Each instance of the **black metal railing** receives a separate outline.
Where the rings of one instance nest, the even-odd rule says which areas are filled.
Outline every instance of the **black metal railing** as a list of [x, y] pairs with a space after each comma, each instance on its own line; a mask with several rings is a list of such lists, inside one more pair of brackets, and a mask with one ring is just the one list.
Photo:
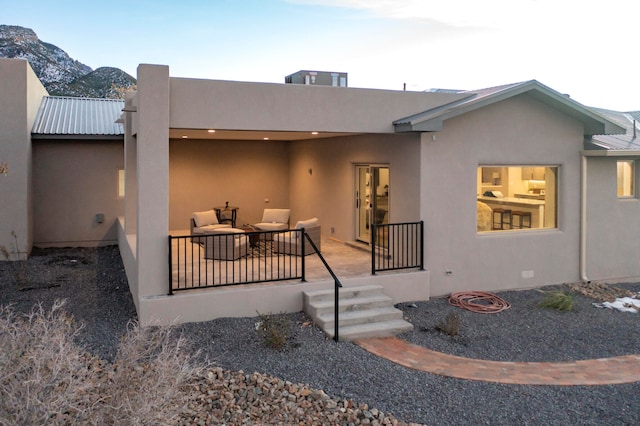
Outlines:
[[[339, 290], [342, 286], [340, 281], [337, 277], [332, 269], [316, 245], [313, 241], [309, 234], [303, 233], [303, 237], [308, 241], [315, 251], [315, 252], [319, 257], [323, 264], [334, 280], [334, 341], [339, 342]], [[302, 246], [304, 247], [304, 243]]]
[[413, 268], [424, 269], [424, 221], [414, 222], [388, 224], [373, 224], [371, 231], [372, 265], [372, 274], [374, 275], [378, 272]]
[[169, 295], [177, 291], [235, 285], [299, 279], [305, 282], [304, 247], [301, 248], [300, 256], [295, 252], [288, 251], [277, 242], [297, 234], [304, 234], [304, 230], [292, 230], [290, 231], [266, 231], [222, 234], [209, 234], [198, 236], [169, 236]]
[[334, 340], [339, 341], [339, 313], [338, 308], [339, 288], [343, 286], [311, 237], [304, 229], [286, 231], [261, 231], [255, 232], [210, 234], [198, 236], [169, 236], [169, 296], [178, 291], [245, 284], [299, 279], [305, 281], [305, 272], [306, 244], [296, 244], [297, 241], [307, 241], [324, 265], [334, 280], [335, 298], [334, 296], [335, 321]]

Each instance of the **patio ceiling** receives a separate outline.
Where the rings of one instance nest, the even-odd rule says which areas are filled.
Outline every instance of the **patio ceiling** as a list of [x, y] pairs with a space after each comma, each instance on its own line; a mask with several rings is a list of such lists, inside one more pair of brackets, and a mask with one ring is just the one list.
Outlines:
[[170, 139], [199, 139], [222, 140], [266, 140], [289, 141], [327, 138], [344, 136], [357, 134], [358, 133], [329, 132], [304, 132], [282, 131], [266, 131], [244, 130], [196, 129], [180, 129], [172, 128], [169, 132]]

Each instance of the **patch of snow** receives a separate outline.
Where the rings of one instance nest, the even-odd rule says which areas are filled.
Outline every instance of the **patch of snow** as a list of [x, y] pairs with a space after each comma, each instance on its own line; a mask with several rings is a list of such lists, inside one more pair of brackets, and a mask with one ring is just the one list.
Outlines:
[[615, 309], [623, 312], [638, 313], [640, 310], [640, 299], [628, 297], [618, 298], [613, 302], [593, 303], [594, 307], [603, 308]]

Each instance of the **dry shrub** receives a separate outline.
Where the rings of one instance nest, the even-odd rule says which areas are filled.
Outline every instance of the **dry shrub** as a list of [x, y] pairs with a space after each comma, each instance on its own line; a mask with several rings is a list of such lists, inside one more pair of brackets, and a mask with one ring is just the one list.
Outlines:
[[21, 260], [21, 255], [17, 238], [17, 234], [12, 229], [11, 236], [13, 240], [11, 246], [11, 251], [3, 245], [0, 245], [0, 253], [6, 261], [14, 282], [16, 284], [20, 287], [26, 287], [29, 283], [28, 265], [26, 260]]
[[284, 347], [291, 336], [291, 320], [284, 312], [277, 315], [271, 314], [262, 314], [258, 313], [260, 321], [258, 322], [256, 327], [266, 346], [275, 349], [280, 349]]
[[126, 418], [126, 424], [156, 424], [167, 423], [176, 419], [187, 404], [192, 394], [189, 383], [194, 379], [202, 375], [205, 367], [198, 367], [190, 361], [190, 357], [183, 352], [185, 342], [183, 336], [173, 336], [175, 329], [170, 327], [142, 327], [132, 324], [127, 333], [122, 339], [110, 376], [110, 391], [103, 397], [110, 408], [102, 413], [99, 423], [117, 423]]
[[436, 326], [436, 329], [448, 335], [453, 336], [458, 336], [460, 333], [460, 318], [458, 314], [454, 313], [449, 313], [445, 319], [442, 323]]
[[174, 329], [170, 327], [142, 327], [132, 323], [121, 341], [114, 363], [110, 364], [88, 354], [73, 341], [81, 328], [62, 308], [65, 302], [56, 301], [48, 312], [38, 304], [29, 315], [17, 317], [10, 308], [0, 306], [0, 424], [166, 424], [176, 419], [192, 397], [188, 385], [201, 375], [204, 367], [194, 367], [182, 350], [184, 341], [182, 336], [174, 336]]

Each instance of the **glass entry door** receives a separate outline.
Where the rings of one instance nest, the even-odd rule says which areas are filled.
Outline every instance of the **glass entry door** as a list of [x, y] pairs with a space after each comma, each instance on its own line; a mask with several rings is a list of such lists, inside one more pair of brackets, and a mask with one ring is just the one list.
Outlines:
[[356, 165], [356, 240], [370, 244], [371, 238], [370, 229], [372, 224], [378, 224], [389, 223], [389, 166], [365, 165]]

